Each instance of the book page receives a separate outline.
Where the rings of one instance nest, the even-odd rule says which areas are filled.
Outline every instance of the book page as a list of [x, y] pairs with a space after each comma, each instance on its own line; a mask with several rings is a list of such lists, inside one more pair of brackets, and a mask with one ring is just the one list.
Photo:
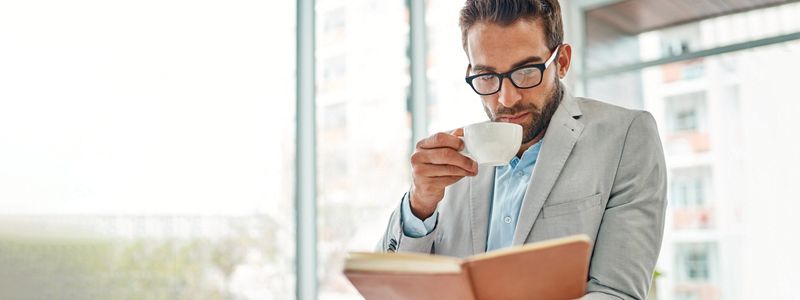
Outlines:
[[422, 254], [398, 253], [381, 253], [359, 252], [351, 252], [345, 262], [345, 271], [387, 272], [398, 273], [414, 273], [437, 274], [460, 273], [462, 260], [453, 257]]
[[530, 299], [534, 295], [539, 299], [573, 299], [581, 297], [585, 292], [588, 273], [589, 255], [591, 244], [586, 237], [577, 236], [564, 239], [560, 239], [533, 244], [502, 251], [497, 251], [474, 257], [465, 263], [476, 298], [481, 299], [487, 299], [501, 295], [503, 299]]

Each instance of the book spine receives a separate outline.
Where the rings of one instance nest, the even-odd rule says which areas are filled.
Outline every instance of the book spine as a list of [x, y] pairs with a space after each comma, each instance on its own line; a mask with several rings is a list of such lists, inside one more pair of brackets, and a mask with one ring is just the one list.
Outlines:
[[465, 261], [461, 263], [461, 273], [466, 283], [470, 290], [469, 293], [471, 297], [468, 299], [473, 300], [477, 300], [476, 295], [475, 285], [472, 278], [468, 262], [466, 261]]

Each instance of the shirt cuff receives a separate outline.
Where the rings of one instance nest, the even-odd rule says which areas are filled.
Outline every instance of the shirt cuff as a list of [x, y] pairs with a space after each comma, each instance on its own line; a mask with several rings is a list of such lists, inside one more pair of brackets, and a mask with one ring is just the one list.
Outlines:
[[401, 215], [401, 219], [403, 226], [404, 235], [414, 238], [418, 238], [423, 237], [433, 231], [437, 223], [438, 217], [438, 209], [429, 217], [423, 221], [421, 220], [412, 213], [410, 206], [410, 197], [407, 192], [402, 201]]

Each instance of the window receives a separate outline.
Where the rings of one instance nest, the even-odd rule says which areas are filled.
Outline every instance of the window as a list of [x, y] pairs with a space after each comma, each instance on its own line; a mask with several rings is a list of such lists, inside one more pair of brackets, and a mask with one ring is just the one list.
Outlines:
[[679, 282], [707, 282], [713, 279], [711, 272], [712, 259], [715, 257], [714, 251], [716, 247], [711, 243], [690, 243], [688, 244], [679, 244], [676, 248], [678, 277]]
[[319, 118], [317, 137], [318, 167], [318, 239], [319, 299], [361, 299], [357, 292], [342, 274], [343, 261], [348, 251], [373, 251], [387, 224], [390, 213], [398, 204], [404, 192], [408, 189], [410, 136], [411, 131], [406, 103], [409, 78], [406, 51], [408, 43], [408, 22], [404, 1], [357, 0], [353, 1], [318, 0], [316, 6], [317, 24], [337, 24], [338, 31], [317, 30], [317, 71], [323, 73], [317, 84], [317, 110]]
[[462, 47], [461, 32], [458, 24], [459, 12], [464, 1], [434, 0], [427, 0], [425, 16], [426, 20], [428, 54], [427, 59], [427, 71], [429, 95], [428, 99], [429, 125], [429, 133], [452, 130], [473, 123], [484, 121], [488, 119], [483, 109], [481, 99], [469, 86], [464, 80], [468, 63], [467, 57]]
[[675, 180], [673, 184], [673, 197], [675, 206], [683, 208], [686, 207], [701, 207], [704, 203], [704, 181], [694, 178], [686, 180], [682, 181]]
[[673, 169], [670, 174], [668, 200], [673, 223], [673, 229], [680, 234], [680, 230], [710, 229], [714, 229], [715, 207], [712, 201], [709, 197], [714, 194], [710, 186], [712, 181], [710, 170], [707, 166], [701, 166], [688, 168]]
[[688, 280], [697, 281], [704, 281], [709, 279], [708, 253], [704, 252], [691, 252], [686, 255], [685, 263], [686, 271], [685, 275]]
[[294, 1], [269, 2], [181, 1], [98, 2], [82, 1], [6, 2], [0, 4], [0, 207], [4, 207], [0, 221], [0, 293], [2, 299], [53, 298], [98, 299], [121, 298], [146, 299], [240, 299], [244, 298], [289, 299], [294, 296], [294, 214], [293, 207], [294, 121]]
[[712, 287], [717, 278], [715, 272], [717, 261], [717, 250], [715, 243], [681, 243], [676, 246], [676, 265], [675, 270], [677, 270], [674, 294], [676, 299], [720, 299], [720, 292]]
[[[666, 122], [667, 132], [664, 137], [667, 151], [674, 154], [682, 154], [687, 155], [703, 153], [709, 151], [711, 146], [708, 130], [709, 114], [707, 107], [707, 90], [702, 90], [686, 93], [680, 93], [676, 95], [670, 95], [668, 91], [663, 94], [665, 106]], [[674, 84], [678, 84], [692, 82], [693, 79], [685, 79]], [[672, 85], [668, 84], [666, 90], [680, 90], [680, 88], [671, 88]], [[673, 66], [665, 65], [661, 70], [668, 70]]]
[[346, 103], [335, 103], [330, 105], [329, 105], [323, 109], [325, 114], [323, 120], [323, 127], [327, 129], [347, 129], [347, 107]]
[[341, 31], [345, 30], [346, 18], [346, 12], [344, 7], [338, 7], [327, 12], [325, 18], [323, 33], [327, 34], [337, 31]]
[[706, 118], [705, 91], [700, 91], [686, 94], [671, 96], [667, 96], [665, 100], [667, 107], [667, 120], [669, 129], [671, 133], [692, 132], [697, 132], [702, 130], [701, 125], [702, 120], [704, 124]]
[[687, 109], [681, 110], [674, 113], [673, 118], [674, 126], [671, 128], [675, 131], [693, 131], [697, 129], [697, 110], [694, 108], [689, 108]]
[[323, 67], [321, 83], [326, 84], [329, 82], [333, 82], [342, 81], [346, 79], [343, 77], [347, 75], [347, 59], [344, 53], [342, 53], [329, 58], [326, 58], [321, 65], [325, 67]]
[[[763, 290], [775, 291], [769, 298], [791, 298], [793, 283], [777, 283], [770, 278], [793, 277], [792, 271], [785, 268], [785, 258], [800, 250], [800, 244], [789, 243], [778, 251], [768, 245], [774, 237], [794, 234], [789, 228], [799, 225], [791, 211], [799, 209], [791, 181], [782, 178], [799, 178], [800, 161], [793, 159], [800, 150], [800, 142], [779, 138], [797, 129], [791, 116], [800, 113], [800, 104], [795, 99], [793, 70], [800, 65], [800, 18], [800, 3], [768, 5], [763, 1], [716, 6], [699, 7], [691, 13], [670, 13], [681, 6], [680, 2], [659, 2], [659, 14], [653, 15], [652, 1], [634, 0], [591, 6], [584, 14], [585, 25], [583, 52], [582, 89], [576, 93], [631, 108], [647, 110], [653, 114], [659, 126], [668, 168], [669, 197], [666, 232], [661, 251], [674, 260], [661, 256], [656, 269], [663, 274], [656, 282], [659, 299], [715, 299], [741, 296], [745, 298], [763, 296]], [[724, 10], [749, 4], [724, 14], [701, 15], [708, 9]], [[628, 16], [649, 16], [630, 23]], [[641, 14], [617, 14], [641, 8]], [[724, 258], [725, 263], [717, 263], [717, 257]], [[756, 274], [771, 274], [768, 279]], [[747, 257], [764, 258], [751, 261]]]

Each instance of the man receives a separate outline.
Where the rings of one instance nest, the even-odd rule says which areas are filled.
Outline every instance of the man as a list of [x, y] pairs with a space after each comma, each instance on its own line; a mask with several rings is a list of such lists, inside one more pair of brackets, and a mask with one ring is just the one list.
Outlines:
[[655, 122], [650, 113], [625, 109], [593, 100], [571, 96], [560, 82], [569, 69], [572, 51], [571, 46], [564, 43], [560, 8], [557, 0], [467, 0], [460, 17], [463, 45], [469, 61], [466, 80], [480, 97], [488, 117], [491, 121], [517, 123], [523, 126], [523, 142], [517, 154], [507, 165], [496, 167], [480, 167], [472, 160], [458, 153], [463, 147], [461, 129], [448, 133], [438, 133], [418, 142], [410, 160], [413, 171], [412, 186], [390, 218], [385, 234], [378, 246], [380, 251], [411, 251], [463, 257], [501, 248], [576, 234], [587, 234], [593, 242], [586, 299], [642, 299], [646, 297], [662, 240], [666, 202], [666, 179], [664, 158]]

